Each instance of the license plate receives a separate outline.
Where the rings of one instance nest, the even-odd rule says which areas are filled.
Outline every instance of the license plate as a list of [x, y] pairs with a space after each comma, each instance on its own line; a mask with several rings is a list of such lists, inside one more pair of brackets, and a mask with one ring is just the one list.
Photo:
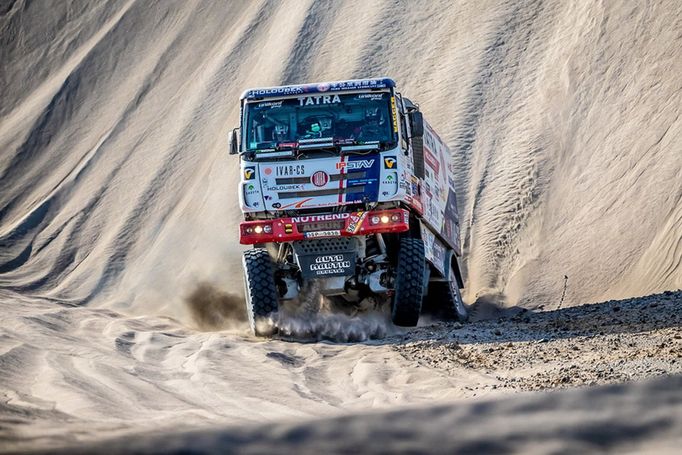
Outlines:
[[301, 272], [304, 278], [319, 278], [335, 276], [349, 276], [354, 274], [355, 268], [356, 257], [355, 253], [335, 253], [324, 255], [306, 255], [298, 257]]

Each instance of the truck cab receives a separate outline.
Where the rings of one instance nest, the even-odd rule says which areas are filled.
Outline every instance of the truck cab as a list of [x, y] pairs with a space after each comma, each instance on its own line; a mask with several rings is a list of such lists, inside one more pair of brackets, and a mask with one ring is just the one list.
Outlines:
[[457, 204], [449, 149], [422, 116], [418, 106], [400, 94], [390, 77], [249, 89], [241, 95], [240, 126], [230, 132], [230, 153], [240, 155], [239, 200], [244, 219], [239, 228], [240, 243], [254, 247], [244, 253], [246, 306], [252, 329], [259, 336], [273, 333], [280, 306], [284, 301], [295, 302], [301, 291], [315, 284], [315, 289], [341, 306], [356, 308], [369, 305], [389, 305], [395, 325], [415, 326], [426, 302], [443, 317], [464, 319], [467, 313], [459, 292], [463, 284], [458, 259], [461, 255]]

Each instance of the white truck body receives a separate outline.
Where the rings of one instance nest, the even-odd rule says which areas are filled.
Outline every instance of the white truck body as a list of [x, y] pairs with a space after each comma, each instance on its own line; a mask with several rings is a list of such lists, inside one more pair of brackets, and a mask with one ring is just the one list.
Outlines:
[[[422, 242], [425, 258], [433, 269], [430, 277], [439, 276], [459, 288], [462, 284], [457, 258], [461, 253], [458, 216], [452, 160], [447, 146], [423, 118], [417, 107], [397, 92], [392, 79], [380, 78], [246, 90], [241, 99], [241, 127], [234, 131], [231, 141], [232, 153], [240, 153], [241, 179], [239, 186], [240, 205], [246, 219], [240, 227], [240, 243], [271, 247], [275, 267], [300, 268], [280, 279], [287, 286], [280, 298], [294, 296], [290, 286], [301, 287], [302, 280], [321, 278], [336, 282], [329, 288], [340, 294], [363, 284], [373, 292], [391, 294], [391, 279], [383, 279], [381, 286], [377, 285], [377, 277], [368, 272], [362, 275], [361, 268], [366, 266], [366, 242], [379, 242], [385, 263], [378, 264], [385, 278], [397, 266], [391, 264], [391, 247], [385, 248], [385, 238], [411, 236]], [[319, 251], [318, 259], [300, 251], [311, 240], [354, 238], [353, 255], [348, 251], [336, 254]], [[331, 263], [325, 272], [313, 274], [311, 269], [322, 270], [321, 263]], [[282, 245], [291, 245], [294, 250], [282, 251]], [[292, 258], [287, 263], [287, 251]]]

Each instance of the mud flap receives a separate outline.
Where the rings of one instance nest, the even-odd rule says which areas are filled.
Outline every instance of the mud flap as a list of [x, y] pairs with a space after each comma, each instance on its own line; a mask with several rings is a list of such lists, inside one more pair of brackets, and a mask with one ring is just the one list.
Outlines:
[[296, 262], [301, 270], [301, 274], [304, 279], [309, 279], [351, 276], [355, 274], [355, 270], [357, 255], [357, 245], [355, 239], [351, 238], [330, 238], [326, 239], [293, 242], [293, 246]]

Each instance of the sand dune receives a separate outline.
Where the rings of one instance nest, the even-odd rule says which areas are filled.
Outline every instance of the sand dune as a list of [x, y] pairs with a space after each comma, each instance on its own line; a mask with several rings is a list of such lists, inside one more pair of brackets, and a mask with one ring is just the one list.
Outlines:
[[[389, 338], [358, 344], [292, 344], [282, 340], [261, 343], [245, 335], [240, 321], [241, 273], [237, 241], [236, 160], [227, 155], [226, 132], [237, 124], [239, 93], [250, 86], [388, 75], [417, 103], [453, 150], [463, 223], [467, 302], [545, 310], [682, 289], [682, 3], [662, 0], [640, 3], [544, 0], [523, 2], [291, 1], [168, 1], [162, 2], [73, 0], [54, 4], [17, 0], [0, 4], [0, 379], [3, 433], [18, 448], [47, 448], [54, 442], [90, 441], [132, 431], [219, 424], [253, 423], [474, 397], [469, 389], [495, 383], [476, 367], [445, 371], [404, 356], [388, 340], [405, 335], [391, 331], [380, 316], [366, 332], [377, 330]], [[337, 320], [326, 320], [325, 327], [338, 327]]]
[[415, 6], [388, 3], [320, 2], [311, 3], [245, 2], [226, 7], [187, 2], [148, 5], [132, 2], [66, 4], [47, 13], [39, 4], [16, 2], [8, 6], [1, 19], [3, 35], [3, 101], [0, 113], [1, 185], [2, 285], [19, 292], [83, 304], [96, 304], [145, 314], [151, 311], [185, 317], [178, 300], [199, 278], [224, 286], [235, 270], [235, 219], [234, 160], [226, 156], [226, 130], [237, 122], [237, 95], [245, 86], [385, 74], [395, 77], [404, 91], [417, 100], [455, 152], [463, 213], [469, 301], [484, 293], [500, 293], [511, 303], [552, 305], [562, 291], [563, 275], [570, 277], [566, 299], [570, 304], [682, 288], [680, 265], [681, 132], [682, 62], [679, 49], [682, 11], [676, 2], [653, 2], [644, 7], [594, 3], [530, 2], [523, 5], [492, 4], [481, 14], [477, 2], [464, 2], [455, 9], [431, 1]]

